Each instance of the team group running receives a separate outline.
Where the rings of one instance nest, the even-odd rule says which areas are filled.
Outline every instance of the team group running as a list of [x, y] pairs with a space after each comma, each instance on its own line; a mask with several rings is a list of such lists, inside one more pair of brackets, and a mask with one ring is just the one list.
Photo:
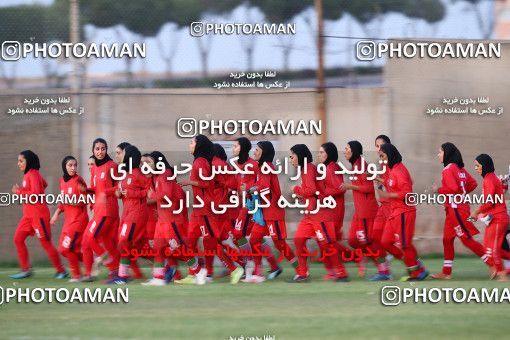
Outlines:
[[[196, 135], [189, 144], [189, 153], [194, 157], [189, 178], [176, 180], [174, 169], [163, 153], [158, 151], [142, 154], [136, 146], [123, 142], [115, 148], [115, 161], [108, 156], [108, 143], [99, 137], [92, 144], [93, 155], [89, 158], [90, 184], [77, 174], [77, 159], [67, 155], [62, 161], [61, 194], [71, 197], [82, 196], [93, 197], [93, 203], [84, 202], [59, 204], [52, 215], [46, 202], [23, 203], [23, 214], [13, 237], [21, 271], [10, 276], [13, 280], [31, 277], [33, 273], [25, 240], [30, 236], [36, 236], [56, 271], [55, 279], [70, 278], [70, 282], [92, 282], [97, 280], [102, 266], [108, 269], [107, 284], [124, 284], [144, 277], [133, 254], [145, 254], [141, 249], [151, 249], [145, 256], [152, 264], [152, 277], [141, 284], [159, 286], [170, 284], [207, 284], [214, 278], [230, 276], [230, 282], [260, 283], [277, 278], [283, 271], [278, 261], [288, 261], [296, 272], [287, 282], [300, 283], [311, 281], [309, 271], [310, 253], [306, 241], [312, 239], [317, 242], [325, 270], [324, 281], [349, 282], [349, 275], [344, 265], [347, 258], [356, 262], [359, 276], [364, 277], [366, 262], [373, 262], [378, 273], [366, 278], [371, 281], [392, 280], [390, 259], [403, 261], [408, 272], [401, 281], [425, 280], [430, 274], [419, 258], [413, 240], [417, 208], [406, 203], [405, 196], [413, 191], [413, 181], [396, 146], [384, 135], [376, 136], [375, 145], [384, 172], [371, 181], [365, 172], [347, 181], [340, 172], [338, 148], [331, 141], [320, 146], [316, 164], [308, 146], [299, 143], [290, 148], [289, 158], [291, 166], [301, 169], [297, 185], [290, 186], [294, 198], [307, 203], [293, 237], [287, 233], [286, 210], [277, 203], [282, 193], [277, 173], [261, 169], [275, 169], [275, 149], [270, 141], [258, 141], [253, 151], [251, 141], [243, 136], [235, 140], [232, 147], [236, 168], [253, 170], [242, 174], [222, 173], [211, 174], [214, 167], [232, 168], [221, 144], [215, 144], [203, 135]], [[444, 262], [442, 271], [430, 276], [435, 279], [451, 280], [454, 255], [454, 241], [456, 237], [488, 266], [489, 279], [506, 280], [505, 260], [510, 258], [506, 235], [509, 218], [504, 200], [497, 203], [484, 203], [471, 212], [469, 203], [445, 203], [444, 242]], [[459, 148], [448, 142], [438, 146], [438, 161], [443, 164], [441, 186], [432, 188], [439, 194], [468, 194], [477, 187], [477, 182], [466, 169]], [[21, 185], [13, 184], [12, 191], [16, 195], [44, 194], [47, 184], [41, 175], [39, 158], [33, 151], [25, 150], [18, 155], [18, 168], [24, 175]], [[492, 158], [486, 154], [480, 154], [474, 161], [474, 168], [483, 182], [483, 196], [504, 195], [508, 183], [496, 175]], [[365, 168], [362, 143], [350, 140], [342, 153], [353, 169]], [[354, 211], [347, 238], [348, 246], [343, 244], [344, 194], [352, 190]], [[211, 205], [230, 201], [230, 195], [242, 195], [245, 204], [229, 208], [219, 214], [211, 209]], [[52, 228], [63, 214], [63, 226], [57, 249], [52, 243]], [[188, 205], [173, 209], [187, 196], [184, 187], [191, 187], [193, 207], [188, 215]], [[268, 204], [254, 212], [249, 208], [264, 190]], [[480, 232], [474, 224], [477, 219], [485, 222], [483, 244], [472, 237]], [[225, 268], [215, 275], [213, 266], [216, 256]], [[119, 181], [117, 176], [120, 163], [126, 167], [127, 174]], [[334, 205], [318, 205], [319, 199], [327, 197], [334, 200]], [[142, 173], [141, 167], [158, 168], [160, 172]], [[318, 164], [325, 169], [325, 176], [318, 177]], [[61, 255], [68, 260], [69, 272], [63, 266]]]

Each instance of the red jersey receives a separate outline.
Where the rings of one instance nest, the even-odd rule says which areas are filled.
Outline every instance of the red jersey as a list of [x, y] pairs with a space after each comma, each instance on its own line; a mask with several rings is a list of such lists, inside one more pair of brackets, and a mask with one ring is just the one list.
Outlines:
[[[147, 209], [148, 223], [149, 223], [157, 221], [157, 204], [147, 204]], [[154, 176], [147, 178], [147, 190], [148, 190], [152, 189], [154, 192], [155, 188], [155, 178]]]
[[91, 190], [93, 190], [95, 195], [95, 201], [93, 209], [94, 215], [99, 216], [110, 216], [117, 217], [119, 212], [117, 198], [115, 195], [116, 186], [116, 182], [112, 177], [111, 173], [113, 172], [117, 177], [118, 173], [118, 169], [117, 164], [110, 160], [100, 166], [94, 166], [91, 171]]
[[[173, 179], [168, 179], [171, 174], [171, 170], [169, 168], [162, 174], [154, 176], [155, 180], [154, 193], [149, 197], [157, 202], [157, 208], [158, 222], [162, 223], [170, 223], [174, 222], [179, 225], [183, 224], [187, 222], [187, 211], [185, 199], [185, 193], [181, 186]], [[180, 213], [174, 214], [173, 211], [179, 211], [182, 204], [183, 209]], [[168, 207], [169, 202], [171, 202], [171, 206]]]
[[242, 164], [237, 163], [237, 166], [242, 170], [252, 171], [254, 174], [240, 174], [236, 176], [238, 181], [238, 185], [237, 189], [239, 193], [243, 184], [244, 184], [247, 190], [254, 186], [258, 176], [259, 170], [258, 162], [252, 159], [253, 158], [249, 158], [246, 162]]
[[387, 182], [384, 183], [389, 193], [397, 193], [398, 197], [389, 199], [390, 201], [391, 213], [390, 217], [393, 217], [399, 215], [404, 212], [411, 211], [415, 211], [416, 207], [412, 206], [408, 206], [405, 201], [406, 194], [412, 193], [412, 179], [406, 167], [401, 163], [396, 163], [393, 167], [389, 172], [389, 177]]
[[[464, 195], [473, 191], [477, 186], [477, 181], [463, 168], [459, 168], [457, 164], [453, 163], [450, 163], [443, 169], [442, 174], [441, 187], [437, 189], [439, 194], [452, 195]], [[457, 204], [452, 200], [447, 199], [444, 205], [445, 207], [458, 208], [470, 208], [468, 203]], [[456, 202], [461, 200], [455, 199]]]
[[127, 174], [123, 180], [118, 183], [118, 189], [126, 192], [126, 197], [122, 196], [123, 207], [122, 220], [127, 221], [138, 221], [142, 216], [146, 216], [147, 208], [147, 204], [146, 200], [148, 188], [148, 179], [144, 176], [139, 168], [134, 168], [131, 172]]
[[480, 206], [480, 212], [485, 215], [488, 214], [496, 215], [497, 214], [507, 214], [506, 204], [504, 198], [504, 190], [501, 181], [494, 172], [490, 172], [492, 173], [487, 173], [483, 179], [483, 195], [485, 203]]
[[[265, 196], [270, 200], [270, 206], [262, 209], [264, 220], [269, 221], [285, 220], [285, 209], [278, 206], [278, 201], [281, 196], [281, 190], [277, 174], [263, 174], [257, 165], [257, 176], [256, 181], [254, 185], [259, 193], [265, 189], [269, 189], [269, 193]], [[271, 162], [267, 162], [271, 169], [275, 170], [275, 166]]]
[[[238, 180], [235, 175], [231, 174], [215, 174], [214, 179], [214, 197], [215, 209], [220, 210], [220, 204], [230, 204], [230, 190], [238, 190]], [[212, 161], [212, 166], [222, 169], [232, 170], [232, 167], [225, 161], [215, 156]], [[238, 208], [228, 208], [226, 212], [227, 217], [233, 218], [235, 219], [238, 215]]]
[[199, 157], [194, 160], [190, 176], [190, 181], [196, 181], [198, 186], [192, 185], [193, 197], [193, 206], [203, 202], [203, 207], [193, 208], [192, 214], [196, 216], [213, 215], [211, 208], [211, 203], [213, 202], [214, 194], [214, 179], [201, 179], [200, 174], [205, 178], [209, 178], [212, 174], [211, 165], [204, 157]]
[[[381, 177], [383, 181], [383, 184], [376, 183], [379, 185], [381, 190], [385, 191], [386, 190], [384, 182], [386, 184], [389, 178], [389, 171], [390, 171], [389, 167], [386, 167], [386, 171], [383, 173]], [[378, 200], [380, 204], [386, 208], [389, 208], [389, 204], [390, 200], [387, 198], [378, 197], [380, 198]]]
[[[307, 163], [301, 170], [301, 186], [295, 186], [293, 190], [294, 193], [300, 196], [304, 199], [308, 199], [308, 204], [305, 210], [309, 212], [316, 210], [317, 206], [317, 193], [319, 190], [316, 179], [317, 177], [317, 171], [316, 166], [312, 163]], [[318, 222], [323, 222], [320, 212], [312, 213], [308, 213], [304, 214], [304, 220], [308, 220]], [[306, 166], [306, 171], [304, 170]]]
[[336, 221], [339, 216], [343, 216], [345, 211], [344, 196], [345, 192], [340, 189], [340, 187], [344, 182], [343, 175], [334, 173], [335, 171], [340, 170], [340, 166], [334, 162], [330, 162], [326, 167], [326, 175], [324, 179], [317, 181], [317, 185], [321, 194], [321, 199], [324, 199], [325, 197], [332, 196], [336, 203], [336, 207], [333, 209], [324, 208], [320, 213], [324, 216], [323, 222], [331, 221]]
[[[352, 180], [352, 184], [358, 187], [358, 190], [352, 190], [353, 194], [353, 198], [356, 217], [360, 219], [371, 219], [375, 217], [378, 209], [378, 205], [375, 196], [375, 191], [373, 181], [368, 181], [366, 173], [362, 174], [357, 174], [357, 178], [354, 180]], [[361, 168], [361, 157], [354, 163], [353, 168]], [[364, 168], [367, 169], [367, 163], [365, 162]]]
[[81, 218], [83, 218], [82, 215], [87, 213], [86, 207], [86, 203], [78, 203], [79, 200], [86, 202], [86, 193], [81, 191], [80, 185], [86, 188], [86, 183], [82, 177], [78, 175], [75, 175], [66, 182], [61, 176], [60, 183], [60, 188], [61, 194], [72, 199], [77, 201], [76, 205], [64, 204], [59, 204], [58, 208], [64, 212], [64, 225], [67, 225]]
[[[47, 186], [47, 183], [41, 175], [39, 171], [35, 169], [31, 169], [24, 175], [21, 187], [15, 192], [19, 195], [44, 194]], [[37, 217], [43, 215], [49, 215], [49, 208], [45, 202], [38, 198], [36, 203], [33, 204], [29, 203], [23, 203], [23, 215], [26, 217]]]

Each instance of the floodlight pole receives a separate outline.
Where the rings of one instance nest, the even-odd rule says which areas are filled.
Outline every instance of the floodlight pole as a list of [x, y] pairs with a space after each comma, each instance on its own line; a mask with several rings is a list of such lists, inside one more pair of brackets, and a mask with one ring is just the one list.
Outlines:
[[317, 107], [318, 115], [319, 119], [322, 123], [323, 130], [320, 136], [320, 143], [322, 144], [327, 141], [326, 98], [325, 88], [324, 65], [324, 37], [323, 30], [324, 32], [323, 11], [322, 0], [315, 0], [315, 7], [317, 18], [317, 54], [318, 58], [317, 79]]

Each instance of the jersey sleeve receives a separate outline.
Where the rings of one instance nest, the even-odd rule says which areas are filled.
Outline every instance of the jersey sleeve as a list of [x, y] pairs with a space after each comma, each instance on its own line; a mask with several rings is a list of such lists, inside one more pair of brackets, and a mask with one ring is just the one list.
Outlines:
[[440, 188], [438, 188], [438, 193], [441, 194], [456, 194], [461, 192], [457, 181], [453, 172], [448, 169], [442, 172], [442, 184]]
[[315, 181], [316, 176], [315, 171], [308, 171], [308, 173], [306, 174], [302, 173], [302, 182], [301, 186], [295, 186], [293, 192], [298, 195], [305, 198], [315, 196], [317, 189]]

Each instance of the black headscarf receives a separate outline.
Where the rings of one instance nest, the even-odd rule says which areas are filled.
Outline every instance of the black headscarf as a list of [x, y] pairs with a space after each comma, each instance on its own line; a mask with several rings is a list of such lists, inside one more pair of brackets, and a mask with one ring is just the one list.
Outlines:
[[309, 163], [313, 161], [313, 157], [310, 151], [306, 145], [304, 144], [297, 144], [290, 148], [293, 153], [297, 155], [298, 159], [298, 165], [300, 166], [304, 166], [305, 164], [305, 158], [307, 159], [307, 163]]
[[[108, 150], [108, 145], [106, 141], [102, 138], [96, 138], [93, 142], [92, 150], [93, 154], [93, 157], [95, 161], [96, 166], [100, 166], [111, 160], [111, 159], [107, 152]], [[97, 159], [94, 153], [94, 148], [96, 143], [101, 143], [105, 145], [106, 151], [105, 157], [102, 159], [101, 160]]]
[[476, 157], [476, 161], [482, 166], [482, 177], [485, 177], [486, 174], [490, 173], [495, 171], [495, 169], [493, 161], [491, 157], [487, 154], [481, 154]]
[[402, 157], [398, 150], [394, 145], [389, 143], [384, 143], [386, 144], [381, 145], [381, 150], [387, 155], [388, 159], [388, 167], [391, 169], [395, 165], [401, 162], [402, 162]]
[[[123, 160], [124, 165], [125, 163], [127, 171], [132, 171], [132, 169], [141, 167], [140, 166], [141, 160], [141, 153], [136, 146], [132, 145], [130, 145], [125, 148], [125, 154]], [[131, 159], [131, 163], [130, 165], [130, 161]]]
[[249, 158], [249, 153], [251, 149], [252, 145], [249, 139], [245, 137], [241, 137], [236, 139], [236, 140], [240, 145], [240, 149], [238, 161], [239, 164], [244, 164]]
[[456, 146], [452, 143], [448, 142], [443, 144], [442, 143], [441, 147], [444, 152], [443, 159], [443, 164], [446, 168], [447, 164], [454, 163], [460, 168], [464, 167], [462, 156], [460, 152]]
[[214, 143], [213, 146], [213, 148], [214, 156], [219, 158], [224, 161], [227, 161], [228, 158], [226, 153], [223, 147], [218, 143]]
[[385, 135], [381, 134], [382, 135], [378, 135], [375, 140], [376, 142], [378, 139], [382, 139], [385, 143], [391, 143], [391, 141], [389, 137]]
[[269, 141], [261, 141], [257, 143], [257, 145], [262, 151], [262, 152], [261, 156], [258, 162], [259, 166], [266, 162], [273, 162], [275, 155], [275, 150], [273, 144]]
[[151, 151], [150, 157], [154, 159], [155, 164], [158, 162], [162, 162], [164, 165], [165, 170], [168, 169], [170, 169], [173, 175], [174, 171], [174, 169], [169, 163], [164, 155], [164, 154], [159, 151], [153, 151], [152, 153]]
[[23, 155], [26, 161], [26, 167], [24, 173], [26, 174], [29, 170], [33, 169], [38, 170], [40, 169], [40, 162], [38, 156], [33, 151], [29, 150], [25, 150], [19, 153], [21, 154], [19, 155]]
[[326, 165], [327, 165], [331, 162], [335, 162], [335, 164], [338, 160], [338, 150], [335, 144], [331, 142], [328, 142], [321, 145], [322, 147], [325, 151], [327, 155], [327, 157], [324, 163]]
[[360, 142], [355, 140], [356, 141], [349, 141], [348, 144], [350, 146], [351, 152], [352, 154], [350, 159], [349, 160], [350, 163], [353, 164], [360, 158], [363, 153], [363, 149], [361, 144]]
[[66, 166], [68, 161], [73, 160], [77, 161], [76, 160], [75, 157], [69, 155], [63, 158], [62, 162], [63, 178], [65, 182], [68, 182], [74, 176], [70, 176], [67, 171]]
[[122, 142], [116, 146], [118, 147], [118, 148], [122, 150], [125, 150], [125, 148], [131, 145], [130, 143], [126, 142]]
[[196, 158], [202, 157], [208, 160], [209, 163], [211, 163], [214, 154], [213, 153], [214, 144], [205, 136], [200, 134], [194, 137], [196, 142], [195, 149], [193, 155], [195, 160]]

